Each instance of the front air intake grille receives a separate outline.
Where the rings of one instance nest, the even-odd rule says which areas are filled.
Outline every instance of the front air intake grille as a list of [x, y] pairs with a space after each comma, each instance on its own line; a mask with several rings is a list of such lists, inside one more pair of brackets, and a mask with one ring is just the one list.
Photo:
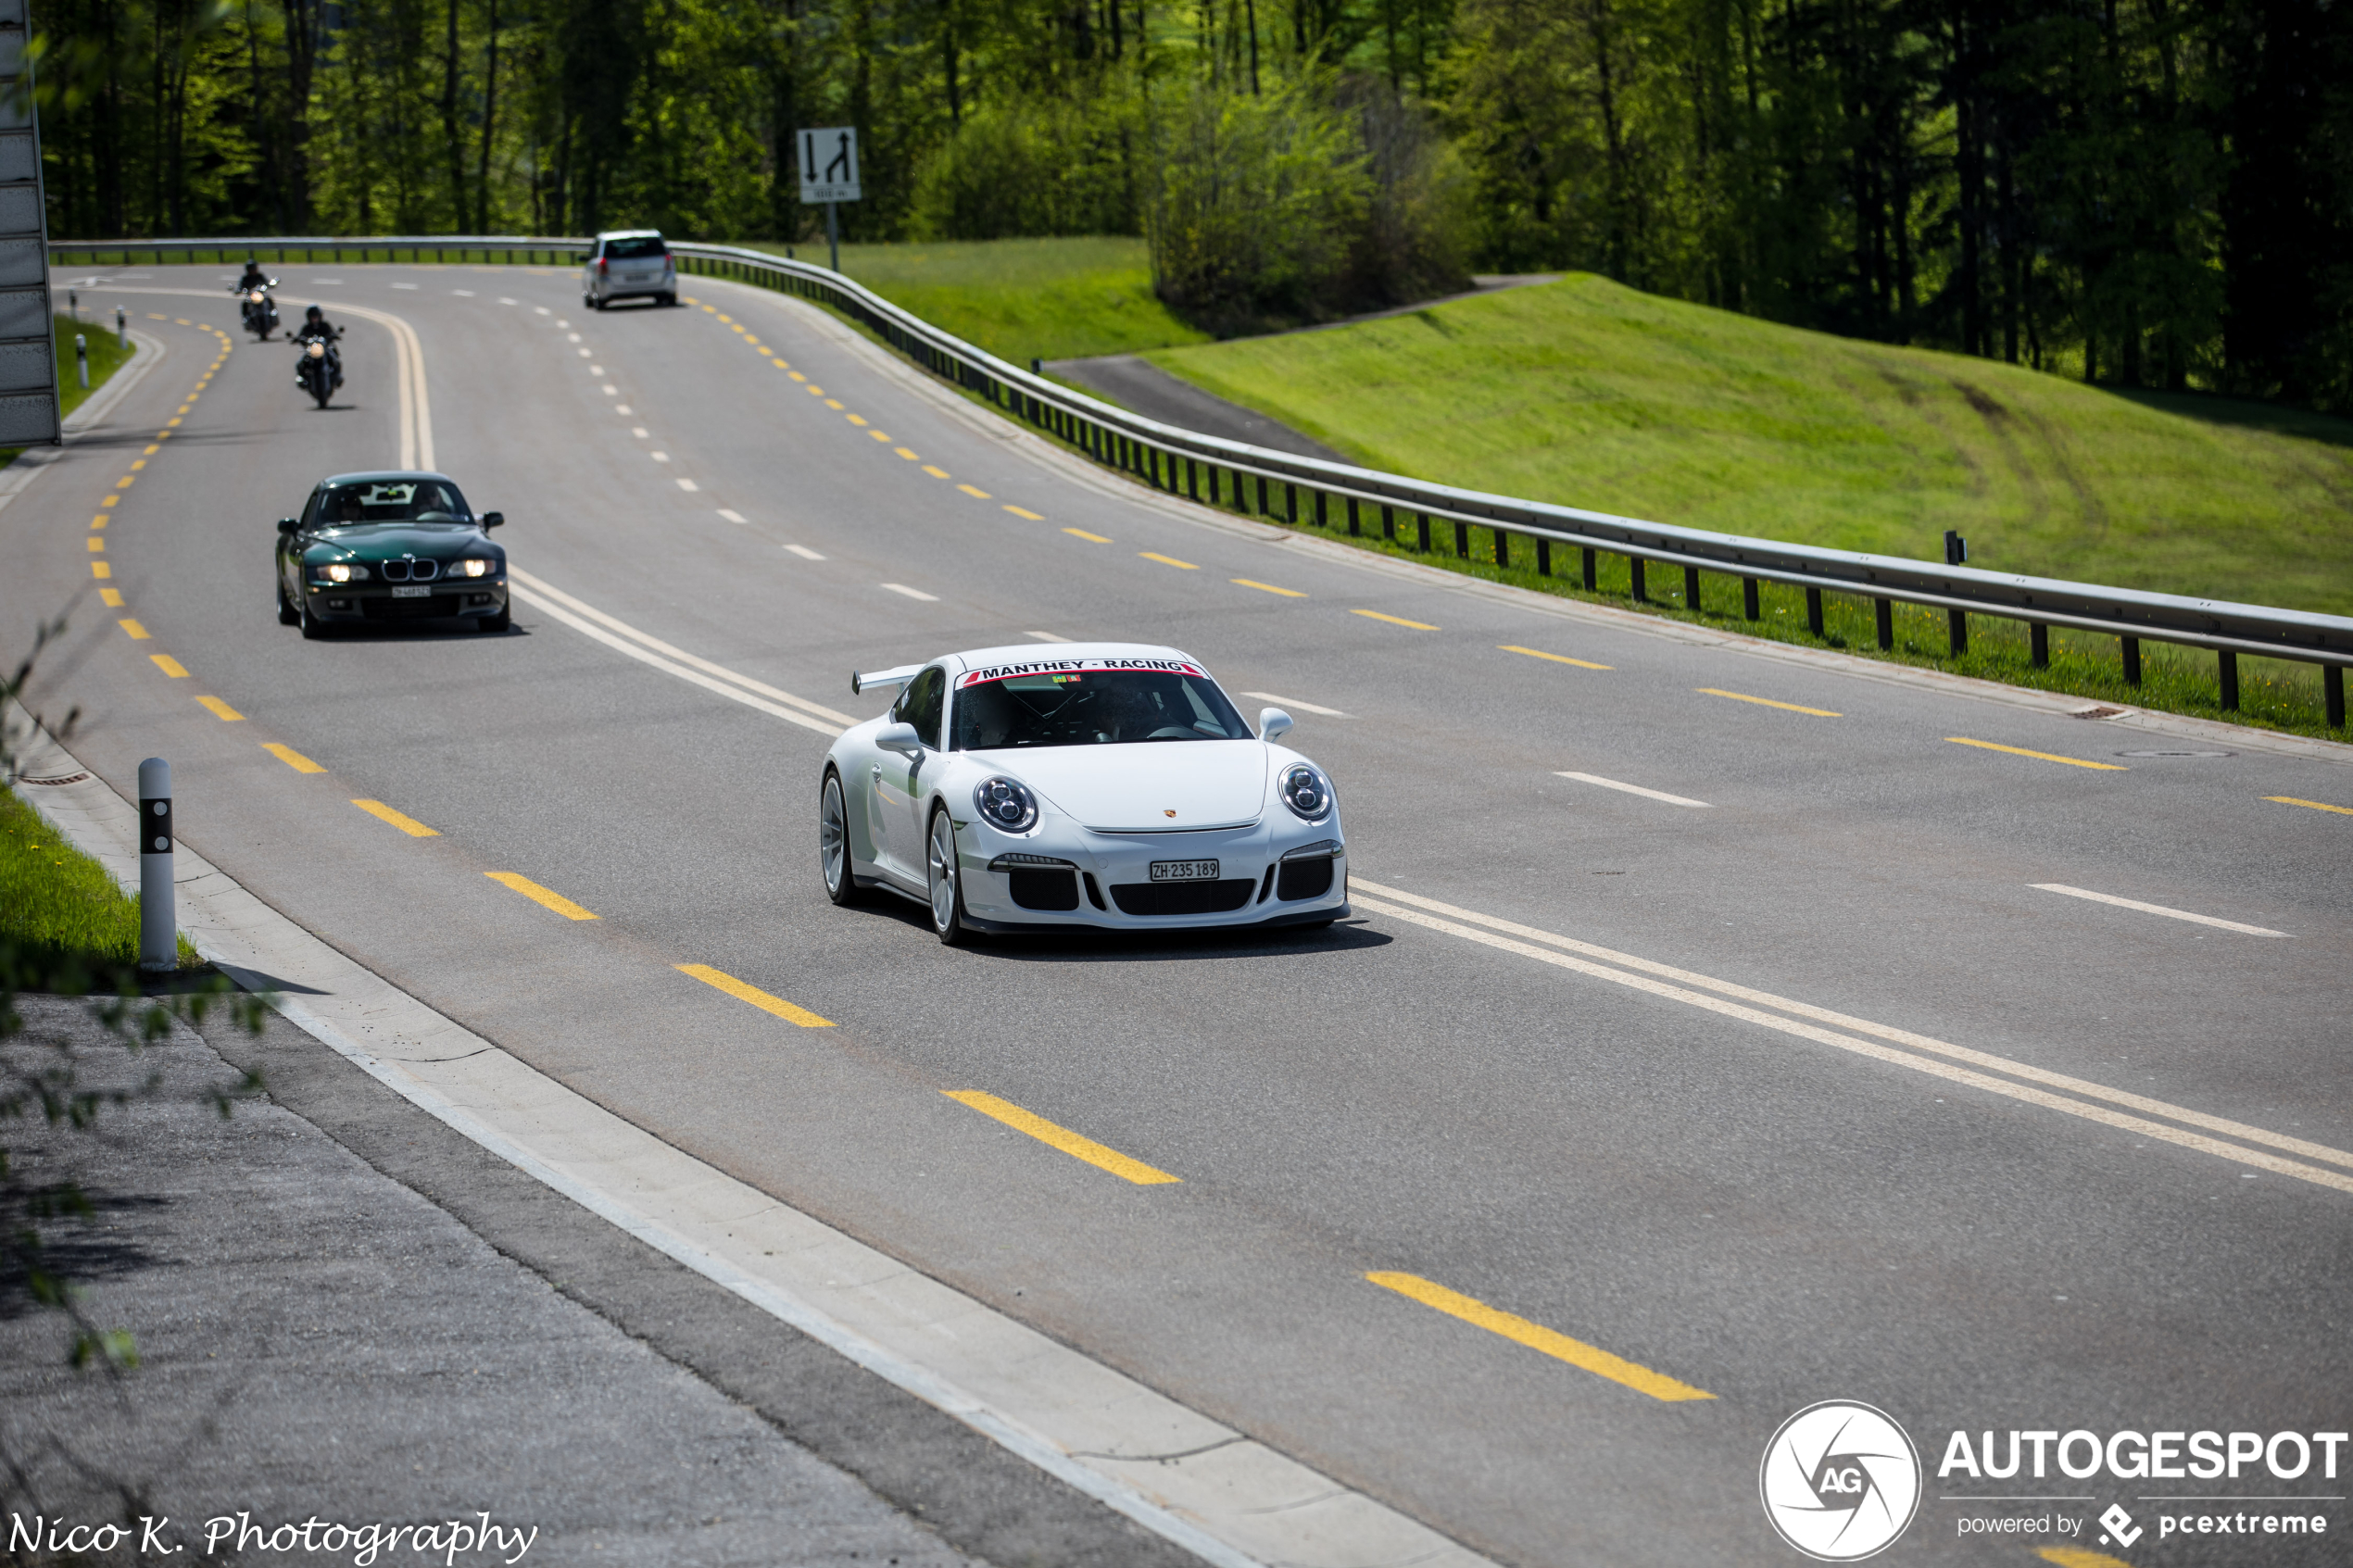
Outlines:
[[1277, 888], [1278, 901], [1296, 901], [1322, 897], [1330, 891], [1333, 882], [1333, 860], [1329, 857], [1285, 862], [1280, 866]]
[[440, 562], [430, 559], [402, 559], [383, 561], [377, 569], [384, 580], [391, 582], [423, 582], [434, 580], [439, 575]]
[[1114, 884], [1110, 890], [1114, 900], [1124, 913], [1139, 917], [1194, 915], [1228, 912], [1242, 908], [1257, 888], [1257, 878], [1240, 878], [1207, 882]]
[[1025, 909], [1039, 910], [1075, 910], [1079, 907], [1076, 874], [1069, 869], [1015, 869], [1008, 872], [1011, 897], [1015, 905]]

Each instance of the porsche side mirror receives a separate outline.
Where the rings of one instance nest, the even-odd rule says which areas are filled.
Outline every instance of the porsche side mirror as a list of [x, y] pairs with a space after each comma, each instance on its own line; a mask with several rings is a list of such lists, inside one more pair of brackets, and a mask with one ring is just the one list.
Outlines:
[[1290, 716], [1280, 709], [1269, 707], [1262, 709], [1259, 719], [1261, 741], [1272, 741], [1292, 729], [1293, 721]]
[[501, 526], [505, 520], [501, 511], [489, 511], [482, 515], [481, 527], [485, 531]]
[[878, 748], [912, 757], [922, 753], [924, 747], [913, 726], [904, 721], [884, 725], [875, 734], [874, 743]]
[[300, 524], [297, 519], [290, 517], [279, 520], [277, 526], [279, 533], [289, 537], [298, 532]]

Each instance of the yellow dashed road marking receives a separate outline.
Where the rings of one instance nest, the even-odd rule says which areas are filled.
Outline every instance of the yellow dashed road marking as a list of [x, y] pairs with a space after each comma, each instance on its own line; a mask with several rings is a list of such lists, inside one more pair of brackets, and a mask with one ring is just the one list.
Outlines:
[[2353, 815], [2353, 808], [2346, 807], [2286, 797], [2268, 797], [2264, 799], [2276, 803], [2289, 804], [2331, 813]]
[[1842, 713], [1773, 699], [1769, 699], [1715, 688], [1694, 688], [1703, 695], [1712, 695], [1730, 699], [1820, 717], [1843, 717]]
[[438, 832], [379, 801], [371, 799], [355, 799], [350, 803], [414, 837], [439, 836]]
[[1962, 737], [1945, 737], [1949, 743], [2045, 760], [2097, 771], [2130, 771], [2123, 766], [2047, 753]]
[[1381, 1272], [1365, 1276], [1372, 1283], [1539, 1351], [1664, 1401], [1712, 1399], [1716, 1396], [1672, 1378], [1411, 1273]]
[[1197, 565], [1158, 553], [1146, 551], [1139, 553], [1140, 558], [1184, 570], [1200, 570]]
[[1139, 1185], [1177, 1184], [1182, 1180], [1038, 1116], [1018, 1106], [984, 1091], [942, 1091], [948, 1097], [1065, 1153]]
[[594, 921], [600, 917], [584, 907], [517, 873], [497, 872], [485, 872], [484, 876], [510, 887], [547, 908], [574, 921]]
[[273, 743], [263, 743], [264, 749], [298, 772], [308, 774], [321, 773], [326, 771], [323, 767], [283, 744]]
[[708, 965], [698, 964], [673, 965], [679, 972], [699, 980], [735, 997], [802, 1027], [833, 1027], [832, 1022], [780, 997], [775, 997]]
[[1355, 608], [1351, 611], [1357, 615], [1413, 629], [1435, 631], [1441, 629], [1437, 626], [1364, 608]]
[[167, 676], [175, 679], [188, 678], [189, 671], [170, 656], [162, 654], [151, 654], [150, 660]]
[[976, 498], [987, 499], [992, 498], [988, 492], [983, 491], [969, 483], [959, 483], [957, 487], [960, 491]]
[[1499, 651], [1509, 651], [1540, 659], [1562, 663], [1596, 671], [1610, 671], [1614, 667], [1512, 645], [1499, 645]]
[[226, 721], [243, 721], [245, 717], [223, 700], [212, 696], [200, 696], [195, 699], [217, 717]]
[[147, 640], [151, 635], [139, 621], [126, 618], [119, 621], [119, 624], [132, 640]]
[[1302, 592], [1292, 590], [1252, 580], [1241, 579], [1234, 579], [1230, 582], [1236, 584], [1284, 596], [1300, 597], [1309, 596]]
[[1008, 504], [1001, 508], [1007, 512], [1028, 521], [1044, 521], [1041, 515], [1026, 509], [1020, 507]]

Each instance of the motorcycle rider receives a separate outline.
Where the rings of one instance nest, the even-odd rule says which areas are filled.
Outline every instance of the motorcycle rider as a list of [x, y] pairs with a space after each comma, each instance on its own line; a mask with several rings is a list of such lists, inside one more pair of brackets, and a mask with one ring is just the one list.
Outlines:
[[[303, 326], [292, 335], [292, 341], [306, 347], [313, 340], [321, 342], [325, 347], [325, 356], [331, 388], [341, 386], [343, 379], [339, 352], [334, 345], [343, 334], [341, 328], [332, 326], [327, 322], [321, 307], [314, 303], [307, 308]], [[298, 372], [297, 383], [302, 381]]]
[[270, 329], [276, 324], [275, 302], [266, 301], [258, 306], [249, 299], [250, 292], [258, 289], [266, 292], [276, 283], [262, 271], [256, 258], [249, 257], [245, 266], [245, 271], [233, 292], [238, 296], [248, 329], [257, 328], [257, 316], [261, 335], [266, 341]]

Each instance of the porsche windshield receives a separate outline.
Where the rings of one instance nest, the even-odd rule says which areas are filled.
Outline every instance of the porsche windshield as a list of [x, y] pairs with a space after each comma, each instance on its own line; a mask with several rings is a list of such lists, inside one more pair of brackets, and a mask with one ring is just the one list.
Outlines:
[[350, 526], [375, 523], [463, 523], [471, 521], [471, 514], [459, 493], [445, 481], [400, 481], [366, 482], [333, 486], [321, 492], [315, 520], [320, 526]]
[[1205, 677], [1159, 671], [1087, 670], [1074, 672], [1026, 674], [964, 686], [955, 694], [951, 748], [968, 750], [1148, 742], [1250, 739], [1252, 734], [1222, 692]]

